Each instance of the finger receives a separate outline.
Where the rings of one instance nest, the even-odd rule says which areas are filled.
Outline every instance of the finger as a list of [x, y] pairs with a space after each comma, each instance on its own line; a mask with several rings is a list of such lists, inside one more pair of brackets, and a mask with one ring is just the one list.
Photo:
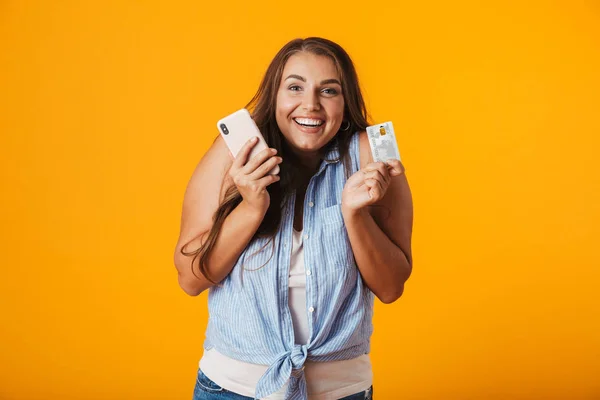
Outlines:
[[383, 176], [385, 181], [388, 182], [389, 180], [389, 175], [388, 168], [386, 164], [382, 162], [378, 162], [376, 163], [371, 163], [367, 165], [364, 169], [367, 171], [379, 171], [382, 176]]
[[378, 187], [384, 192], [387, 186], [379, 180], [377, 179], [366, 179], [365, 181], [365, 185], [369, 188], [373, 188]]
[[365, 172], [364, 175], [365, 179], [376, 179], [380, 180], [383, 184], [388, 184], [390, 180], [389, 173], [386, 172], [388, 171], [383, 171], [383, 172], [378, 169], [367, 172]]
[[385, 181], [384, 177], [380, 171], [378, 170], [375, 170], [366, 172], [363, 173], [364, 179], [380, 179]]
[[282, 162], [282, 157], [271, 157], [251, 173], [249, 176], [250, 179], [257, 180], [263, 177], [277, 165]]
[[390, 159], [386, 161], [388, 170], [391, 177], [392, 176], [393, 177], [398, 176], [404, 173], [405, 169], [403, 165], [399, 160], [394, 159]]
[[368, 193], [371, 199], [378, 200], [383, 196], [384, 190], [381, 183], [377, 180], [373, 179], [369, 179], [364, 181], [369, 189]]
[[233, 164], [237, 170], [238, 169], [242, 168], [247, 161], [250, 153], [252, 149], [258, 141], [258, 137], [253, 137], [246, 142], [242, 147], [237, 155]]
[[345, 184], [344, 187], [349, 189], [350, 190], [355, 189], [363, 185], [364, 185], [364, 171], [360, 170], [358, 171], [352, 175], [350, 177]]
[[279, 175], [267, 175], [257, 181], [257, 185], [262, 188], [265, 188], [273, 183], [277, 182], [281, 179]]
[[363, 168], [366, 172], [367, 171], [377, 170], [385, 167], [385, 163], [381, 162], [374, 162], [373, 163], [369, 163]]
[[377, 201], [381, 199], [382, 197], [381, 190], [377, 187], [373, 187], [369, 192], [369, 196], [373, 201]]
[[268, 148], [263, 150], [249, 160], [243, 168], [244, 173], [248, 175], [252, 174], [259, 167], [266, 161], [277, 153], [277, 150], [272, 148]]

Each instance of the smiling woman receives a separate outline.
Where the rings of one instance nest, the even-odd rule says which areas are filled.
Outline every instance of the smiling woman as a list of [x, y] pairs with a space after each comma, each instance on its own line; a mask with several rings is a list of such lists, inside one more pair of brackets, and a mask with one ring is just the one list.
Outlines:
[[344, 97], [342, 93], [342, 86], [338, 78], [339, 74], [334, 64], [329, 57], [306, 52], [301, 52], [290, 57], [285, 66], [283, 74], [286, 78], [282, 80], [277, 95], [277, 105], [276, 120], [282, 134], [291, 148], [308, 166], [318, 160], [316, 152], [330, 142], [340, 129], [344, 115]]
[[[367, 113], [353, 63], [347, 53], [337, 44], [319, 37], [289, 41], [275, 56], [248, 108], [270, 148], [248, 159], [255, 142], [248, 142], [233, 160], [219, 136], [195, 169], [185, 194], [181, 231], [174, 255], [181, 289], [194, 296], [209, 288], [210, 317], [194, 395], [195, 399], [370, 399], [372, 395], [372, 369], [369, 355], [374, 297], [388, 304], [398, 299], [411, 272], [412, 199], [402, 164], [396, 160], [373, 164], [366, 135]], [[267, 174], [279, 163], [280, 177]]]

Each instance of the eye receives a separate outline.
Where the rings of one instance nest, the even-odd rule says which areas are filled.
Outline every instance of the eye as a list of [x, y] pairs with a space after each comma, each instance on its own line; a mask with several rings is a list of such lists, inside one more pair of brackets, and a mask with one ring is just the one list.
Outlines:
[[338, 93], [338, 91], [332, 88], [325, 88], [327, 89], [323, 89], [322, 92], [329, 95], [337, 95]]
[[296, 91], [301, 90], [301, 87], [297, 85], [293, 85], [288, 88], [288, 89], [292, 91]]

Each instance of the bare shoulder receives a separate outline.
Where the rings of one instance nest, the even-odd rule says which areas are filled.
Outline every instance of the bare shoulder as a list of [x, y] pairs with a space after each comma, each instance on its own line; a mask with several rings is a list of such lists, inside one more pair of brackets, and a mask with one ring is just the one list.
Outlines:
[[[220, 189], [222, 183], [226, 182], [228, 177], [227, 173], [233, 163], [233, 159], [230, 155], [229, 150], [222, 137], [218, 135], [214, 142], [201, 159], [195, 169], [188, 185], [188, 193], [192, 189], [197, 189], [203, 192], [207, 192], [220, 194], [220, 190], [214, 190], [218, 187]], [[220, 196], [216, 196], [218, 203]]]
[[[184, 197], [181, 223], [180, 240], [189, 240], [206, 230], [209, 230], [212, 225], [212, 216], [217, 209], [226, 190], [232, 183], [227, 173], [233, 162], [228, 149], [220, 134], [198, 163], [188, 183]], [[196, 231], [192, 232], [190, 227], [196, 227]]]
[[227, 172], [234, 160], [231, 158], [229, 150], [221, 135], [218, 135], [211, 146], [200, 160], [194, 173], [194, 176], [200, 170], [210, 170], [216, 172], [222, 173]]

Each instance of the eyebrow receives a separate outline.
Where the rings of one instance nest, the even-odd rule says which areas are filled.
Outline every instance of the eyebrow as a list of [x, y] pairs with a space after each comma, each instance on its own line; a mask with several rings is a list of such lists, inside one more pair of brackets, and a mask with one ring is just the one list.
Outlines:
[[[341, 86], [341, 84], [337, 79], [331, 78], [332, 79], [328, 79], [321, 81], [321, 85], [331, 84], [333, 83], [337, 84]], [[306, 82], [306, 79], [303, 77], [299, 75], [295, 74], [290, 74], [286, 79], [286, 80], [291, 79], [297, 79], [303, 82]]]

